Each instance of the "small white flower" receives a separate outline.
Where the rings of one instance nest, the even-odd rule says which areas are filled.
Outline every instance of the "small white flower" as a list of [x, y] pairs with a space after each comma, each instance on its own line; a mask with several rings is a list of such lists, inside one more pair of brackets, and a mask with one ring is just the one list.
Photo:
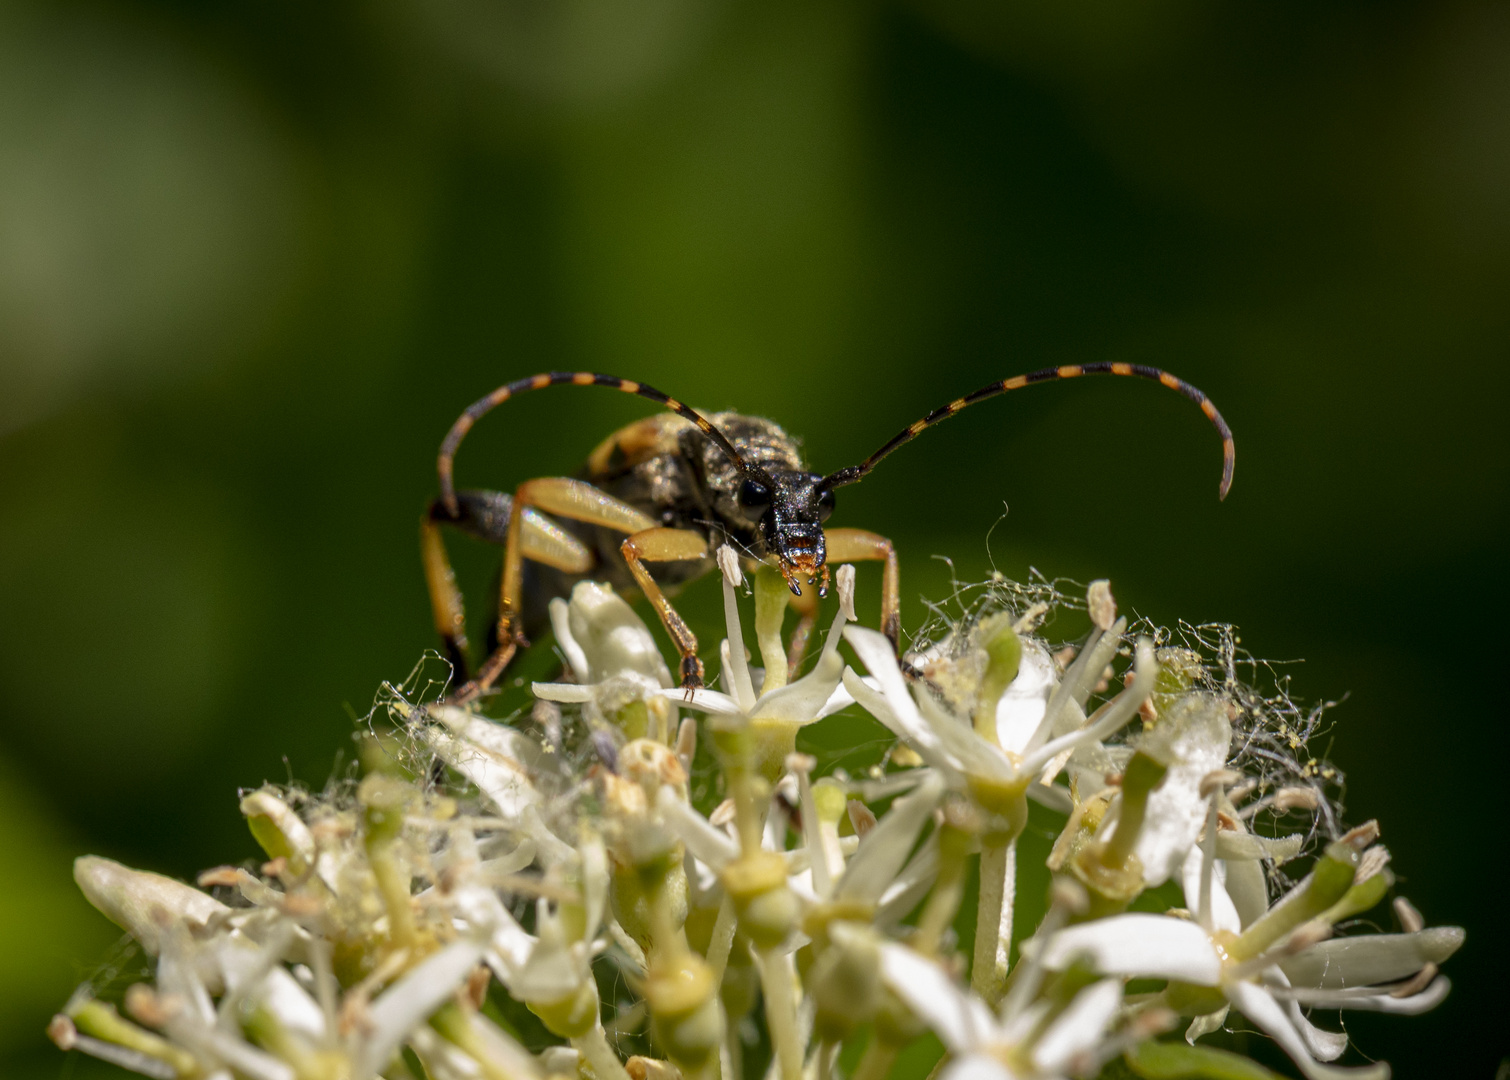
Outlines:
[[[924, 760], [964, 787], [969, 779], [1006, 787], [1023, 787], [1063, 751], [1104, 739], [1125, 725], [1152, 692], [1158, 671], [1151, 644], [1140, 640], [1136, 652], [1134, 681], [1102, 713], [1095, 723], [1056, 738], [1044, 739], [1043, 732], [1053, 718], [1046, 710], [1035, 726], [1028, 723], [1044, 686], [1043, 674], [1035, 662], [1018, 675], [1028, 680], [1022, 695], [1002, 698], [1008, 702], [1006, 723], [998, 707], [997, 733], [1012, 740], [999, 746], [976, 733], [967, 721], [950, 714], [924, 690], [910, 691], [888, 640], [879, 633], [855, 626], [843, 633], [878, 684], [877, 690], [849, 669], [844, 674], [844, 685], [862, 706], [918, 752]], [[1120, 634], [1121, 620], [1112, 631]]]
[[1078, 992], [1069, 1004], [1051, 1017], [1047, 1003], [1040, 1003], [1016, 1016], [997, 1015], [977, 996], [959, 987], [938, 964], [902, 945], [890, 943], [881, 946], [882, 979], [939, 1037], [953, 1058], [940, 1075], [940, 1080], [1024, 1080], [1065, 1076], [1072, 1067], [1076, 1073], [1093, 1071], [1109, 1055], [1103, 1048], [1103, 1040], [1122, 1003], [1121, 980], [1105, 978]]
[[570, 601], [553, 599], [549, 608], [556, 638], [577, 683], [533, 683], [532, 692], [544, 700], [582, 705], [592, 726], [613, 722], [632, 738], [649, 735], [667, 743], [676, 730], [676, 707], [660, 692], [672, 686], [670, 673], [649, 630], [630, 605], [608, 587], [586, 580], [574, 586]]
[[814, 668], [796, 681], [756, 695], [744, 653], [741, 619], [735, 589], [742, 579], [732, 550], [726, 546], [719, 551], [719, 564], [723, 571], [724, 603], [729, 635], [722, 648], [728, 694], [701, 688], [687, 697], [684, 691], [674, 689], [661, 691], [670, 700], [684, 701], [686, 705], [712, 715], [798, 727], [820, 720], [854, 703], [854, 698], [840, 686], [845, 664], [838, 654], [839, 635], [846, 621], [853, 620], [854, 567], [841, 565], [835, 577], [841, 605]]
[[[1292, 984], [1297, 973], [1321, 981], [1334, 956], [1360, 982], [1404, 978], [1450, 954], [1462, 940], [1461, 931], [1449, 927], [1432, 937], [1417, 935], [1367, 935], [1307, 945], [1303, 927], [1252, 957], [1242, 955], [1239, 914], [1213, 870], [1207, 910], [1200, 912], [1207, 925], [1166, 915], [1127, 913], [1059, 930], [1045, 943], [1037, 960], [1046, 967], [1059, 970], [1078, 960], [1107, 975], [1161, 978], [1219, 990], [1223, 997], [1282, 1046], [1309, 1079], [1388, 1077], [1387, 1064], [1345, 1070], [1320, 1063], [1341, 1056], [1347, 1037], [1314, 1028], [1299, 1010], [1299, 1003], [1396, 1011], [1383, 1002], [1393, 988], [1386, 986], [1370, 994], [1318, 995], [1311, 989], [1297, 993]], [[1199, 871], [1187, 875], [1187, 901], [1195, 909], [1201, 901], [1188, 887], [1203, 889]], [[1275, 907], [1300, 903], [1312, 878], [1306, 879]], [[1442, 985], [1417, 1005], [1428, 1009], [1446, 994]]]

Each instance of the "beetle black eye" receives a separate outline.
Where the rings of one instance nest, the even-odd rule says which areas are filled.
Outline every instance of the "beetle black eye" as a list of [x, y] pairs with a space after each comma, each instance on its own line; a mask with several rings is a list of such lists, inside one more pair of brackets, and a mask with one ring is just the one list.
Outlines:
[[820, 495], [818, 501], [818, 520], [822, 522], [827, 520], [832, 514], [836, 505], [835, 493], [830, 489], [824, 489]]
[[753, 479], [745, 479], [741, 485], [738, 494], [738, 502], [743, 509], [759, 513], [769, 507], [772, 497], [771, 491], [765, 484]]

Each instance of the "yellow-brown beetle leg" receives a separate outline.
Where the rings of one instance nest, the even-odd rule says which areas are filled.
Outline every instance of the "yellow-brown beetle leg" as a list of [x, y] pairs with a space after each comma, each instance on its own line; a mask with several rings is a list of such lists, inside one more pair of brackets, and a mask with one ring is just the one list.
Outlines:
[[645, 562], [666, 562], [707, 558], [709, 551], [709, 542], [702, 534], [688, 530], [654, 527], [637, 532], [626, 539], [621, 546], [621, 552], [638, 585], [657, 613], [681, 655], [680, 670], [682, 687], [689, 690], [702, 688], [704, 669], [697, 655], [698, 641], [679, 614], [673, 608], [645, 566]]
[[[629, 533], [640, 532], [655, 525], [647, 515], [582, 481], [568, 478], [541, 478], [525, 482], [515, 492], [507, 525], [497, 631], [497, 646], [478, 671], [476, 677], [458, 689], [451, 699], [455, 703], [470, 702], [491, 688], [525, 640], [519, 626], [523, 561], [526, 557], [574, 573], [587, 572], [593, 564], [589, 550], [535, 511]], [[545, 547], [536, 522], [546, 522], [558, 536], [580, 547], [586, 558], [567, 566]]]
[[[454, 516], [439, 499], [434, 501], [421, 525], [421, 553], [434, 624], [460, 683], [468, 679], [468, 650], [463, 599], [445, 547], [442, 526], [454, 528], [483, 541], [501, 545], [507, 543], [512, 497], [495, 491], [476, 490], [459, 492]], [[594, 566], [594, 555], [583, 543], [538, 511], [525, 509], [520, 536], [524, 557], [572, 573], [586, 573]]]

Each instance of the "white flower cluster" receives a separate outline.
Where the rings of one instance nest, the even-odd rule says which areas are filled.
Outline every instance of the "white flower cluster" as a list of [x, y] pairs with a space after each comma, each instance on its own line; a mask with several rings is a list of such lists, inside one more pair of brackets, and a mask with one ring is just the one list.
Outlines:
[[[942, 1080], [1019, 1080], [1117, 1075], [1239, 1077], [1272, 1075], [1246, 1059], [1196, 1040], [1223, 1027], [1232, 1008], [1279, 1043], [1306, 1077], [1387, 1077], [1387, 1065], [1337, 1068], [1347, 1037], [1311, 1023], [1308, 1009], [1420, 1013], [1449, 990], [1437, 968], [1464, 940], [1460, 928], [1428, 928], [1404, 898], [1393, 901], [1402, 933], [1334, 933], [1386, 898], [1394, 882], [1373, 823], [1328, 838], [1298, 884], [1274, 869], [1299, 857], [1305, 836], [1261, 836], [1256, 824], [1319, 806], [1320, 790], [1253, 775], [1233, 736], [1248, 699], [1208, 678], [1192, 653], [1131, 639], [1104, 582], [1086, 597], [1094, 628], [1079, 648], [1055, 654], [1031, 633], [1042, 610], [979, 612], [901, 664], [884, 636], [853, 624], [853, 568], [838, 570], [839, 611], [811, 670], [789, 682], [782, 581], [763, 568], [755, 578], [755, 633], [764, 668], [752, 668], [743, 646], [739, 561], [721, 550], [727, 624], [721, 691], [677, 689], [648, 629], [619, 596], [586, 582], [551, 610], [569, 681], [534, 685], [536, 725], [507, 726], [460, 707], [396, 705], [404, 736], [450, 771], [370, 771], [353, 793], [314, 797], [263, 789], [240, 805], [268, 860], [258, 872], [226, 867], [202, 874], [199, 889], [90, 856], [75, 865], [80, 888], [157, 962], [155, 983], [132, 985], [116, 1003], [83, 987], [51, 1025], [54, 1040], [149, 1076], [257, 1080], [537, 1080], [566, 1075], [608, 1080], [738, 1080], [752, 1066], [779, 1080], [884, 1080], [905, 1048], [931, 1028], [948, 1051]], [[795, 750], [800, 728], [856, 704], [895, 736], [885, 764], [858, 781]], [[1013, 950], [1019, 842], [1032, 800], [1056, 830], [1047, 915]], [[976, 935], [963, 951], [953, 927], [977, 867]], [[709, 800], [692, 782], [712, 762]]]

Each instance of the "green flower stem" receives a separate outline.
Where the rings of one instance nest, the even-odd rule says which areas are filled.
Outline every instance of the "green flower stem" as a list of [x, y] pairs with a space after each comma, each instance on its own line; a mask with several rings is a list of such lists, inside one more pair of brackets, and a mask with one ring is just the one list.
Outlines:
[[939, 872], [919, 919], [917, 932], [912, 943], [914, 948], [926, 955], [936, 955], [942, 935], [952, 923], [963, 899], [968, 856], [979, 832], [978, 816], [961, 799], [945, 805], [943, 822], [939, 830]]
[[715, 727], [713, 733], [714, 746], [718, 753], [728, 793], [734, 804], [736, 829], [739, 835], [741, 850], [745, 855], [761, 849], [762, 810], [760, 805], [762, 792], [752, 769], [755, 752], [755, 736], [748, 723], [739, 723], [738, 726]]
[[781, 627], [791, 594], [780, 574], [769, 566], [761, 565], [754, 578], [756, 633], [765, 673], [760, 691], [762, 695], [786, 685], [788, 681], [787, 654], [781, 639]]
[[[430, 1025], [444, 1038], [458, 1047], [476, 1062], [487, 1080], [529, 1080], [499, 1062], [486, 1043], [473, 1026], [470, 1015], [454, 1001], [441, 1007], [430, 1019]], [[619, 1075], [613, 1077], [600, 1074], [600, 1080], [629, 1080], [621, 1066]]]
[[570, 1041], [588, 1063], [598, 1080], [629, 1080], [629, 1075], [617, 1055], [609, 1045], [601, 1024], [596, 1024], [589, 1032]]
[[886, 1080], [898, 1056], [900, 1048], [891, 1041], [882, 1037], [879, 1033], [875, 1033], [870, 1040], [856, 1068], [851, 1080]]
[[987, 841], [983, 844], [979, 867], [979, 897], [971, 980], [972, 988], [992, 1007], [998, 1004], [1005, 990], [1015, 895], [1015, 833], [1003, 843]]
[[773, 1054], [778, 1064], [781, 1080], [803, 1080], [803, 1045], [798, 1031], [796, 1005], [792, 992], [791, 974], [786, 956], [773, 948], [758, 951], [757, 957], [765, 1003], [767, 1023], [772, 1042]]
[[1113, 869], [1121, 869], [1135, 848], [1145, 819], [1149, 795], [1164, 780], [1168, 765], [1141, 751], [1133, 755], [1124, 773], [1118, 822], [1101, 855], [1102, 864]]
[[183, 1078], [199, 1076], [202, 1072], [195, 1058], [186, 1051], [121, 1017], [113, 1006], [90, 999], [70, 1011], [69, 1018], [81, 1033], [131, 1050], [169, 1065]]
[[[1008, 876], [1015, 859], [1015, 842], [1026, 826], [1028, 818], [1026, 791], [1032, 777], [1021, 777], [1009, 784], [995, 783], [977, 779], [971, 786], [971, 795], [976, 805], [990, 816], [982, 840], [979, 879], [979, 895], [971, 981], [972, 988], [994, 1008], [1005, 991], [1006, 951], [1000, 945], [1003, 923], [1010, 930], [1013, 898], [1008, 891]], [[1010, 885], [1015, 891], [1015, 873]]]
[[413, 793], [410, 786], [395, 778], [381, 774], [371, 774], [362, 783], [357, 794], [363, 808], [365, 829], [364, 846], [389, 918], [389, 940], [396, 949], [410, 948], [416, 943], [417, 935], [410, 891], [410, 876], [396, 852], [403, 826], [404, 815]]
[[737, 923], [736, 913], [732, 899], [726, 894], [722, 899], [711, 935], [706, 958], [715, 983], [721, 985], [729, 959]]

